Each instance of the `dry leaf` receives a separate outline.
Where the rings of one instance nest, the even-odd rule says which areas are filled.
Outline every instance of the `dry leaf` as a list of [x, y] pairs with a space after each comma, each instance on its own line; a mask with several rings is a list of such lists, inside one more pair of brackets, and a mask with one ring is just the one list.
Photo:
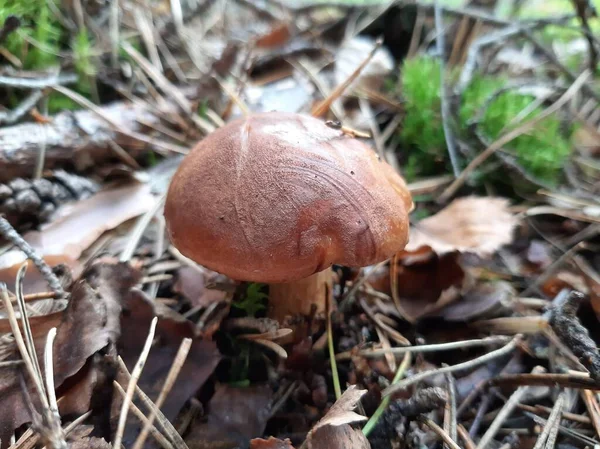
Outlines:
[[355, 385], [351, 385], [332, 406], [325, 416], [315, 425], [311, 431], [312, 432], [319, 428], [327, 425], [336, 426], [366, 420], [366, 417], [358, 414], [353, 411], [356, 407], [362, 396], [366, 394], [367, 390], [359, 390]]
[[[59, 387], [66, 379], [80, 371], [90, 356], [110, 344], [115, 343], [120, 333], [119, 317], [121, 312], [121, 301], [126, 298], [131, 287], [139, 281], [140, 275], [127, 264], [103, 262], [94, 264], [85, 270], [81, 278], [73, 284], [70, 301], [64, 312], [31, 320], [31, 324], [40, 365], [44, 372], [44, 348], [47, 332], [52, 327], [57, 327], [53, 358], [55, 386]], [[8, 441], [14, 430], [31, 419], [24, 394], [20, 385], [20, 367], [2, 367], [0, 371], [0, 408], [5, 411], [0, 416], [0, 440]], [[32, 386], [28, 381], [29, 395], [38, 407], [37, 400]], [[90, 398], [79, 398], [84, 401]], [[6, 320], [0, 320], [4, 325]]]
[[276, 25], [267, 33], [260, 36], [256, 39], [255, 43], [258, 48], [265, 48], [265, 49], [282, 46], [290, 40], [291, 34], [290, 25], [286, 23], [281, 23]]
[[429, 246], [439, 255], [455, 251], [473, 253], [482, 256], [492, 254], [501, 247], [511, 242], [513, 238], [513, 231], [517, 224], [517, 219], [509, 210], [509, 204], [506, 199], [489, 197], [465, 197], [454, 201], [440, 212], [419, 222], [415, 227], [411, 228], [409, 243], [406, 247], [406, 251], [414, 251], [423, 246]]
[[368, 390], [359, 390], [355, 385], [351, 385], [332, 406], [325, 416], [310, 430], [307, 436], [307, 445], [309, 449], [337, 449], [350, 448], [355, 449], [370, 448], [368, 441], [362, 431], [353, 429], [349, 424], [368, 419], [364, 416], [360, 415], [353, 411], [356, 407], [361, 398]]

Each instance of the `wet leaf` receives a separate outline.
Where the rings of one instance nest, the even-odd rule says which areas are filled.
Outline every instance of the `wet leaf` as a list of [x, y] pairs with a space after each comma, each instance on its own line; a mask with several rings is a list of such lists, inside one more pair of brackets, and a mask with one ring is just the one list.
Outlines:
[[483, 197], [465, 197], [454, 201], [440, 212], [421, 221], [412, 228], [406, 251], [414, 251], [423, 246], [429, 246], [439, 255], [457, 251], [477, 254], [481, 256], [490, 255], [503, 246], [511, 242], [513, 238], [513, 232], [517, 224], [517, 219], [509, 210], [509, 202], [503, 198]]

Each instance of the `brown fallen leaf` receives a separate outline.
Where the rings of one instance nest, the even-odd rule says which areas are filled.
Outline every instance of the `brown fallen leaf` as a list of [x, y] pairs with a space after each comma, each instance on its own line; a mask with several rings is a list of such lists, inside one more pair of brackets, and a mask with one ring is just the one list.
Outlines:
[[[157, 399], [183, 339], [188, 338], [193, 339], [189, 352], [173, 386], [160, 409], [169, 420], [174, 420], [187, 401], [197, 393], [211, 375], [221, 359], [220, 354], [214, 342], [207, 340], [196, 334], [194, 323], [184, 319], [177, 320], [173, 317], [162, 316], [158, 321], [155, 334], [155, 342], [151, 349], [141, 376], [137, 385], [153, 400]], [[121, 318], [121, 327], [128, 330], [118, 342], [119, 353], [130, 372], [137, 361], [144, 345], [150, 323], [157, 313], [151, 301], [141, 291], [134, 289], [126, 300]], [[139, 432], [140, 426], [136, 420], [129, 420], [123, 439], [124, 447], [129, 447], [128, 443], [132, 444]], [[121, 401], [113, 401], [113, 407], [117, 417], [120, 410]]]
[[365, 421], [367, 418], [353, 411], [362, 397], [368, 390], [359, 390], [355, 385], [351, 385], [332, 406], [326, 414], [308, 433], [306, 442], [308, 449], [341, 449], [350, 448], [355, 449], [370, 448], [368, 441], [361, 430], [355, 430], [349, 424], [361, 421]]
[[490, 255], [503, 246], [511, 242], [513, 238], [513, 232], [518, 223], [517, 219], [509, 210], [508, 200], [502, 198], [486, 197], [476, 197], [472, 196], [458, 199], [436, 214], [421, 221], [411, 229], [410, 236], [406, 251], [414, 251], [423, 246], [430, 246], [439, 256], [453, 251], [472, 253], [482, 256]]
[[[123, 223], [148, 211], [158, 199], [152, 194], [152, 185], [148, 183], [140, 184], [105, 190], [87, 199], [66, 205], [58, 209], [51, 222], [45, 225], [38, 231], [32, 231], [25, 234], [24, 238], [36, 251], [39, 255], [45, 257], [49, 255], [63, 257], [69, 260], [75, 260], [105, 232], [115, 228]], [[24, 256], [18, 251], [9, 251], [0, 256], [0, 267], [12, 266], [25, 260]]]
[[[54, 381], [57, 388], [67, 379], [80, 371], [89, 357], [107, 346], [115, 343], [120, 333], [119, 317], [121, 312], [121, 301], [126, 298], [131, 287], [139, 281], [140, 277], [139, 273], [125, 263], [102, 262], [93, 264], [86, 269], [79, 280], [73, 284], [69, 303], [66, 309], [59, 314], [37, 317], [31, 323], [35, 346], [42, 372], [44, 372], [44, 362], [43, 357], [47, 331], [52, 327], [57, 327], [53, 358]], [[26, 403], [26, 398], [21, 386], [22, 372], [19, 367], [1, 367], [0, 372], [0, 409], [5, 410], [0, 416], [0, 440], [8, 442], [14, 430], [23, 424], [31, 421], [31, 415]], [[27, 378], [28, 394], [35, 406], [39, 407], [31, 382]], [[83, 402], [90, 398], [78, 398]], [[0, 320], [0, 324], [4, 325], [6, 320]]]
[[269, 386], [259, 385], [243, 388], [239, 388], [227, 385], [218, 385], [217, 389], [210, 401], [208, 407], [209, 411], [207, 421], [196, 425], [186, 439], [189, 449], [230, 448], [247, 447], [251, 439], [262, 436], [267, 422], [270, 416], [273, 392]]
[[250, 449], [294, 449], [289, 439], [283, 440], [278, 439], [273, 437], [269, 437], [268, 439], [255, 438], [250, 441]]

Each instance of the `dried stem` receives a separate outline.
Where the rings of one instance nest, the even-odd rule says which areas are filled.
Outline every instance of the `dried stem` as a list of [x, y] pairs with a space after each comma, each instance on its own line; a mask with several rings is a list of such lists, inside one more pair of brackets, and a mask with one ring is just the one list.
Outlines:
[[444, 429], [450, 436], [453, 440], [457, 440], [457, 424], [456, 401], [456, 395], [454, 378], [451, 373], [447, 373], [445, 377], [446, 377], [447, 388], [448, 394], [448, 401], [446, 402], [444, 418]]
[[[145, 426], [149, 426], [149, 431], [158, 443], [165, 449], [173, 449], [173, 446], [164, 435], [162, 435], [159, 431], [154, 425], [150, 424], [148, 420], [142, 411], [132, 402], [130, 405], [130, 407], [134, 414]], [[118, 392], [125, 401], [127, 397], [126, 392], [118, 382], [114, 381], [113, 385]]]
[[[484, 346], [492, 346], [500, 344], [504, 344], [510, 341], [512, 337], [498, 336], [493, 336], [480, 339], [465, 340], [461, 341], [446, 343], [400, 347], [386, 349], [364, 350], [360, 351], [357, 355], [369, 358], [381, 357], [389, 353], [397, 355], [419, 352], [431, 352], [446, 351], [458, 349], [463, 349]], [[337, 360], [349, 360], [356, 355], [350, 351], [337, 354]]]
[[[163, 433], [170, 441], [175, 449], [189, 449], [185, 442], [170, 421], [166, 418], [162, 412], [142, 390], [136, 385], [135, 388], [135, 392], [140, 401], [144, 404], [147, 409], [154, 412], [156, 415], [157, 422], [161, 428]], [[128, 382], [132, 377], [122, 359], [119, 356], [118, 361], [119, 367], [121, 371], [125, 376]]]

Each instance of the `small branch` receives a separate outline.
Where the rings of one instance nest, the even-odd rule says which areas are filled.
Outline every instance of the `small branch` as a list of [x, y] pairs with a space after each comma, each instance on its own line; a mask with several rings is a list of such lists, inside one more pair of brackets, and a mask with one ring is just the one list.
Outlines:
[[504, 387], [529, 385], [530, 386], [551, 386], [549, 387], [559, 386], [568, 388], [593, 390], [600, 391], [600, 383], [589, 377], [570, 374], [555, 374], [523, 374], [505, 375], [492, 379], [488, 383], [489, 386], [500, 386]]
[[491, 360], [510, 354], [517, 346], [521, 339], [521, 335], [517, 335], [507, 344], [503, 347], [479, 357], [459, 364], [426, 371], [422, 372], [394, 385], [391, 385], [382, 391], [382, 396], [386, 396], [407, 388], [409, 386], [419, 382], [434, 375], [455, 372], [474, 368], [490, 361]]
[[584, 295], [578, 292], [572, 292], [565, 301], [556, 305], [552, 311], [550, 316], [549, 323], [552, 328], [561, 341], [578, 357], [580, 362], [590, 371], [590, 377], [596, 380], [600, 380], [600, 357], [595, 342], [591, 338], [588, 331], [579, 321], [577, 317], [577, 310], [584, 299]]
[[0, 124], [12, 125], [22, 118], [26, 114], [42, 99], [44, 95], [41, 90], [34, 90], [23, 100], [13, 109], [7, 112], [0, 111]]

